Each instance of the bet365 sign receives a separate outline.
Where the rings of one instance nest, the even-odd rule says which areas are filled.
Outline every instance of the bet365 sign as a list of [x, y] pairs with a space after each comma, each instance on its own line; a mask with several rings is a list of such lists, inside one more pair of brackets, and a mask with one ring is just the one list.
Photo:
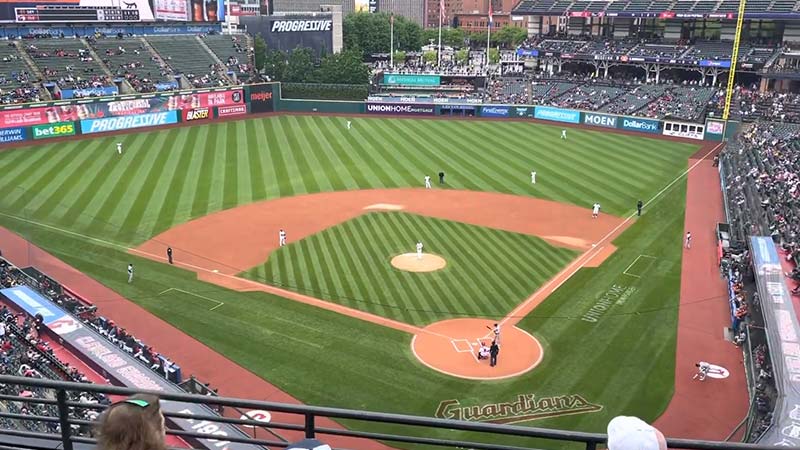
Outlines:
[[65, 136], [71, 136], [76, 134], [75, 122], [62, 122], [60, 123], [32, 126], [33, 139], [42, 139]]

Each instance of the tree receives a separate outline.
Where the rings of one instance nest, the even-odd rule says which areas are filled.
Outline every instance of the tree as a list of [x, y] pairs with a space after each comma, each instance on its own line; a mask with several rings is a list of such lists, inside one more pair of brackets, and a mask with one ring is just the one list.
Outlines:
[[[345, 17], [343, 24], [343, 35], [344, 45], [346, 49], [354, 50], [359, 49], [364, 56], [376, 53], [388, 53], [390, 49], [390, 16], [385, 13], [372, 14], [368, 13], [354, 13]], [[395, 16], [394, 25], [394, 39], [395, 49], [402, 50], [418, 51], [422, 44], [422, 30], [419, 25], [401, 16]]]
[[297, 47], [289, 54], [288, 61], [286, 68], [284, 80], [288, 82], [295, 82], [300, 83], [313, 81], [314, 67], [312, 50], [308, 48]]
[[499, 30], [492, 33], [492, 41], [494, 45], [499, 45], [508, 48], [514, 48], [520, 44], [527, 38], [527, 34], [524, 28], [506, 25]]
[[266, 44], [264, 40], [260, 35], [256, 35], [254, 42], [254, 52], [255, 66], [257, 71], [263, 71], [266, 60]]
[[457, 63], [463, 65], [467, 63], [469, 59], [469, 51], [466, 49], [461, 49], [455, 52], [455, 58], [457, 62]]
[[495, 64], [499, 63], [500, 59], [500, 53], [498, 49], [496, 48], [491, 48], [488, 50], [489, 60], [491, 64]]
[[427, 51], [423, 53], [423, 62], [431, 64], [437, 62], [438, 58], [438, 55], [436, 51]]
[[394, 52], [394, 63], [397, 64], [401, 64], [405, 63], [407, 55], [408, 54], [404, 51], [399, 51], [399, 50]]
[[265, 50], [264, 61], [262, 68], [264, 70], [264, 74], [268, 76], [273, 80], [280, 81], [284, 80], [287, 66], [287, 58], [286, 54], [278, 50]]
[[[421, 35], [422, 45], [427, 45], [431, 43], [431, 41], [435, 43], [438, 42], [438, 29], [434, 28], [428, 28], [423, 30]], [[443, 32], [444, 35], [444, 29]]]
[[360, 52], [352, 50], [348, 50], [340, 53], [327, 56], [322, 61], [313, 78], [317, 82], [335, 84], [366, 84], [369, 82], [370, 70], [362, 61]]

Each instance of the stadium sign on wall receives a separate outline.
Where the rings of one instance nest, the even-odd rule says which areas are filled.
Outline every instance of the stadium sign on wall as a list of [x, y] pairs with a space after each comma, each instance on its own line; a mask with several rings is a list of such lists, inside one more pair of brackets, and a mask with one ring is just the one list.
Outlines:
[[212, 116], [210, 108], [199, 108], [187, 110], [184, 110], [183, 119], [184, 121], [188, 121], [205, 120], [210, 119]]
[[482, 106], [480, 112], [481, 117], [508, 117], [509, 115], [510, 108], [506, 106]]
[[146, 127], [152, 127], [178, 123], [177, 111], [168, 111], [155, 113], [97, 119], [89, 119], [81, 121], [81, 128], [82, 134], [88, 134]]
[[376, 114], [388, 114], [411, 115], [433, 115], [435, 110], [433, 106], [423, 105], [394, 104], [380, 103], [368, 103], [366, 106], [366, 112]]
[[390, 85], [421, 86], [439, 86], [441, 83], [441, 77], [437, 75], [417, 75], [395, 74], [383, 74], [383, 84]]
[[271, 33], [296, 32], [307, 32], [332, 31], [332, 20], [326, 19], [324, 20], [277, 20], [272, 23]]
[[560, 122], [577, 124], [580, 123], [580, 111], [568, 110], [558, 108], [535, 106], [534, 118], [539, 119]]
[[622, 129], [630, 131], [634, 131], [650, 133], [661, 133], [661, 121], [639, 118], [624, 117], [622, 120]]
[[225, 117], [242, 115], [247, 113], [247, 105], [236, 105], [238, 106], [233, 106], [217, 107], [217, 117]]
[[22, 141], [26, 139], [26, 129], [22, 127], [13, 128], [0, 129], [0, 144], [5, 143], [17, 142]]
[[75, 122], [62, 122], [48, 125], [36, 125], [31, 128], [33, 139], [43, 139], [64, 136], [71, 136], [76, 134]]
[[273, 98], [272, 85], [252, 85], [249, 89], [249, 98], [251, 106], [251, 113], [265, 113], [274, 111]]
[[539, 397], [535, 394], [519, 394], [514, 401], [493, 403], [480, 405], [465, 405], [456, 399], [444, 400], [440, 402], [434, 414], [436, 418], [503, 424], [509, 424], [533, 420], [576, 414], [594, 413], [602, 410], [604, 406], [591, 403], [581, 396], [576, 394], [546, 397]]
[[617, 128], [617, 117], [602, 114], [590, 113], [584, 113], [584, 118], [583, 123], [587, 125], [609, 128]]

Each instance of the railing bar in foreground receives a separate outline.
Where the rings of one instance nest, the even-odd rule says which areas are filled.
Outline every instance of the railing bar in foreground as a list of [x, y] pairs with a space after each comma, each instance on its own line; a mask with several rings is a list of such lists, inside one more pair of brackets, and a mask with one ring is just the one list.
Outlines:
[[196, 415], [174, 412], [162, 412], [166, 418], [174, 418], [191, 419], [197, 421], [204, 421], [242, 425], [247, 425], [262, 429], [273, 429], [297, 431], [302, 431], [306, 429], [304, 425], [289, 424], [277, 422], [261, 422], [250, 419], [239, 419], [219, 416]]
[[11, 401], [32, 404], [57, 405], [57, 401], [53, 399], [47, 399], [17, 396], [2, 394], [0, 397], [0, 401]]
[[251, 437], [242, 438], [230, 436], [215, 436], [202, 433], [170, 429], [167, 434], [184, 437], [189, 437], [206, 440], [213, 440], [256, 445], [280, 447], [285, 447], [290, 443], [286, 442], [255, 439]]
[[330, 428], [317, 428], [316, 433], [326, 435], [333, 435], [371, 439], [406, 443], [423, 444], [446, 447], [475, 449], [484, 450], [539, 450], [532, 447], [518, 447], [505, 445], [481, 443], [466, 441], [419, 437], [404, 436], [389, 434], [355, 431], [334, 429]]
[[61, 420], [57, 417], [49, 416], [25, 415], [26, 414], [10, 413], [0, 412], [0, 418], [5, 418], [26, 421], [37, 421], [46, 422], [57, 423]]

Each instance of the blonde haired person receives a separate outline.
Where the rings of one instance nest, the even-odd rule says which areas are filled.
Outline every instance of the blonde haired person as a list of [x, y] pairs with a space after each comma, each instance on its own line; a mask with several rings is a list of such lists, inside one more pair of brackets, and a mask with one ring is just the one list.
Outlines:
[[145, 394], [138, 394], [111, 405], [100, 417], [100, 422], [96, 429], [98, 444], [97, 448], [103, 450], [166, 450], [164, 439], [165, 435], [164, 418], [161, 412], [158, 397]]

